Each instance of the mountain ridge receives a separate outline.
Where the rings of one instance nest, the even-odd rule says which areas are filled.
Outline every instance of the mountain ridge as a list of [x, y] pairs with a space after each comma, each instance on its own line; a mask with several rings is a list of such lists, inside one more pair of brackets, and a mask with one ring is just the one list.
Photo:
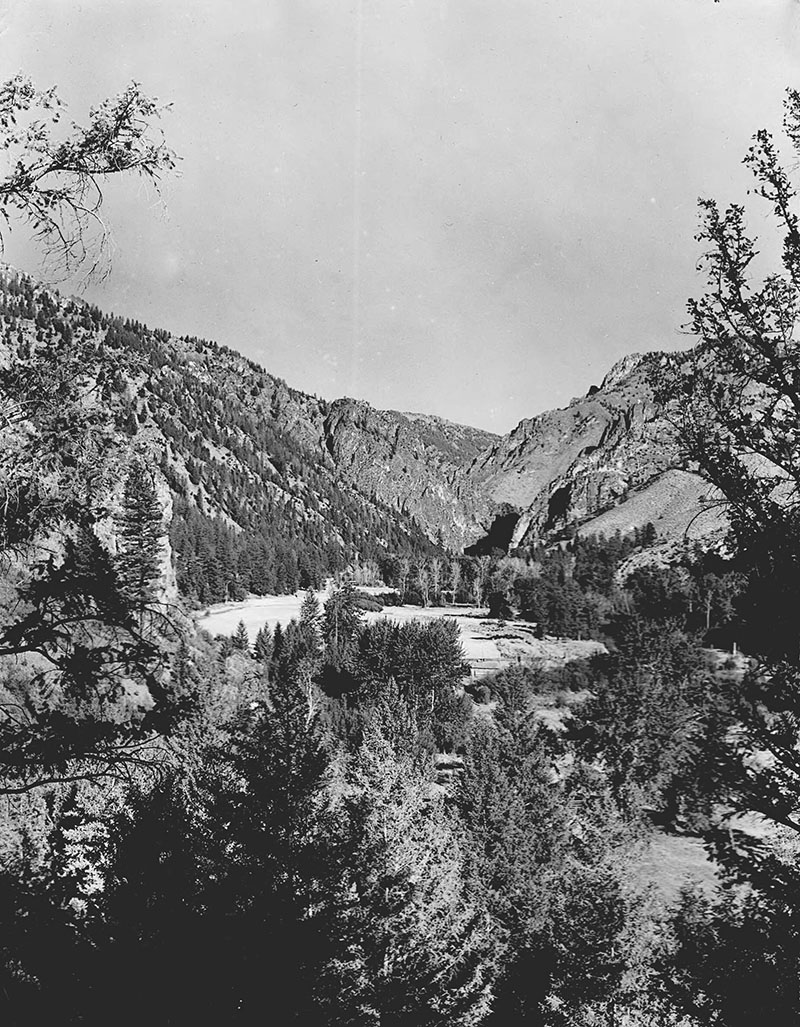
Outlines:
[[[675, 373], [683, 357], [661, 352], [627, 354], [610, 369], [601, 383], [565, 406], [524, 419], [503, 437], [431, 414], [378, 409], [358, 398], [321, 399], [294, 388], [245, 356], [206, 340], [174, 334], [107, 314], [81, 300], [63, 298], [8, 267], [0, 275], [4, 343], [19, 365], [36, 359], [37, 347], [57, 344], [84, 347], [90, 360], [118, 374], [119, 427], [133, 437], [151, 434], [180, 519], [215, 521], [237, 535], [267, 533], [278, 532], [285, 545], [283, 577], [308, 579], [309, 567], [292, 569], [291, 547], [314, 549], [316, 563], [370, 559], [392, 550], [439, 545], [456, 550], [493, 543], [496, 521], [514, 525], [501, 546], [528, 546], [559, 532], [592, 522], [675, 469], [687, 473], [669, 416], [656, 398], [653, 386], [659, 375]], [[701, 490], [694, 484], [685, 490], [686, 502], [695, 502]]]

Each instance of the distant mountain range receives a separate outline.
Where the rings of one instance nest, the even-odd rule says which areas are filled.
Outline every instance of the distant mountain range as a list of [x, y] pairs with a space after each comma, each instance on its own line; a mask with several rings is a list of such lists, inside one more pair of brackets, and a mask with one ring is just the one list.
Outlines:
[[322, 400], [298, 391], [239, 354], [206, 340], [172, 334], [104, 313], [78, 299], [61, 297], [9, 268], [0, 275], [3, 340], [7, 361], [29, 362], [54, 339], [87, 352], [87, 365], [113, 367], [117, 380], [114, 417], [122, 436], [147, 440], [173, 495], [175, 515], [188, 528], [173, 532], [185, 586], [212, 597], [222, 587], [204, 582], [203, 553], [187, 535], [214, 524], [214, 560], [235, 558], [246, 566], [237, 573], [245, 587], [253, 587], [252, 557], [241, 560], [242, 538], [270, 539], [271, 569], [264, 570], [264, 581], [283, 573], [286, 588], [326, 565], [379, 556], [382, 552], [417, 553], [438, 545], [475, 551], [523, 546], [573, 527], [586, 532], [627, 531], [651, 521], [664, 539], [719, 528], [719, 517], [696, 518], [709, 505], [710, 489], [682, 461], [668, 414], [654, 399], [653, 384], [658, 374], [671, 373], [676, 361], [663, 352], [628, 356], [614, 366], [601, 384], [565, 407], [524, 420], [503, 437], [424, 414], [381, 411], [358, 399]]

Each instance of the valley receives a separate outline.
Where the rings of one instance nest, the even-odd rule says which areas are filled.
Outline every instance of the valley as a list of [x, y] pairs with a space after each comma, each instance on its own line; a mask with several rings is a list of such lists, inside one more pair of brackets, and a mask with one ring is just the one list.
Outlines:
[[[458, 626], [460, 642], [473, 679], [517, 664], [534, 661], [549, 666], [558, 666], [575, 659], [585, 659], [605, 649], [599, 642], [535, 637], [535, 626], [518, 620], [501, 624], [485, 616], [486, 610], [466, 610], [462, 607], [422, 607], [407, 605], [387, 605], [379, 612], [366, 612], [363, 617], [368, 624], [385, 618], [397, 624], [445, 618]], [[243, 601], [217, 604], [193, 614], [195, 624], [213, 637], [219, 635], [232, 636], [241, 621], [252, 639], [265, 623], [272, 631], [278, 623], [285, 628], [289, 621], [299, 619], [305, 593], [299, 592], [291, 596], [253, 596]], [[330, 595], [330, 588], [313, 593], [322, 606]], [[362, 592], [385, 592], [385, 587], [362, 587]]]
[[[61, 297], [8, 267], [0, 275], [0, 313], [5, 321], [0, 342], [20, 370], [35, 365], [37, 348], [56, 343], [71, 355], [60, 376], [81, 365], [95, 383], [103, 382], [118, 438], [146, 454], [171, 496], [171, 537], [178, 589], [197, 605], [241, 598], [247, 593], [290, 593], [314, 585], [358, 559], [378, 561], [389, 554], [433, 554], [437, 547], [477, 554], [524, 549], [583, 530], [588, 534], [630, 533], [652, 523], [665, 547], [720, 539], [725, 524], [713, 493], [687, 464], [676, 441], [670, 402], [658, 398], [692, 355], [645, 354], [626, 357], [608, 373], [602, 383], [565, 407], [524, 420], [504, 438], [427, 415], [381, 411], [354, 399], [325, 400], [302, 393], [224, 346], [192, 337], [178, 337], [132, 320], [109, 316], [77, 299]], [[18, 402], [34, 402], [34, 392], [21, 391]]]
[[[29, 68], [0, 83], [0, 775], [0, 1023], [5, 1027], [252, 1027], [266, 1023], [326, 1027], [795, 1027], [800, 1021], [800, 237], [800, 91], [775, 87], [793, 59], [783, 4], [413, 4], [157, 4], [23, 4], [3, 21], [0, 49]], [[749, 120], [767, 101], [783, 138]], [[720, 157], [739, 139], [747, 149], [726, 177]], [[140, 66], [160, 96], [124, 78]]]
[[[0, 819], [0, 881], [5, 871], [26, 945], [41, 946], [53, 923], [81, 990], [104, 994], [132, 972], [144, 977], [177, 950], [199, 960], [246, 965], [250, 951], [285, 953], [288, 964], [269, 977], [299, 1007], [350, 1009], [353, 1001], [338, 974], [349, 959], [364, 981], [372, 950], [386, 944], [434, 961], [451, 984], [427, 990], [417, 974], [376, 973], [386, 1009], [400, 985], [410, 1008], [457, 1002], [463, 973], [475, 968], [469, 1007], [499, 1027], [518, 1002], [544, 1027], [563, 1027], [546, 1010], [567, 1007], [592, 1024], [609, 1002], [636, 1007], [641, 983], [673, 972], [686, 920], [707, 904], [725, 918], [724, 870], [708, 858], [712, 841], [733, 861], [750, 845], [766, 843], [782, 871], [795, 852], [784, 831], [754, 834], [752, 815], [732, 818], [744, 689], [763, 686], [730, 651], [734, 642], [748, 652], [782, 616], [765, 577], [723, 543], [731, 531], [720, 497], [676, 436], [680, 410], [674, 391], [697, 355], [653, 353], [623, 359], [583, 398], [523, 421], [504, 438], [421, 414], [381, 411], [354, 399], [326, 400], [301, 392], [227, 348], [104, 313], [7, 268], [0, 276], [0, 382], [5, 414], [0, 545], [8, 566], [0, 609], [0, 794], [24, 797]], [[223, 1021], [260, 1008], [262, 967], [242, 983], [239, 971], [207, 975]], [[6, 971], [20, 1005], [62, 998], [53, 961], [35, 975]], [[28, 918], [29, 881], [52, 882], [33, 894], [48, 915]], [[179, 977], [163, 983], [183, 1012], [187, 993]], [[768, 774], [769, 763], [749, 755], [748, 774]], [[589, 996], [582, 986], [588, 965], [600, 981]], [[535, 951], [544, 963], [532, 978], [527, 963]], [[388, 907], [386, 880], [403, 884]], [[95, 973], [96, 957], [114, 972]]]

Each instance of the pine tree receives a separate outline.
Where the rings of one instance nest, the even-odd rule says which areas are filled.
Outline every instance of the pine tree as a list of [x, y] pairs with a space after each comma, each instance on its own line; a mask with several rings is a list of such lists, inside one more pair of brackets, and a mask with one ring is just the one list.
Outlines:
[[308, 590], [301, 604], [299, 626], [302, 637], [307, 647], [309, 659], [316, 665], [322, 657], [322, 613], [318, 599], [312, 590]]
[[35, 654], [35, 661], [19, 668], [24, 677], [14, 686], [14, 675], [7, 675], [3, 685], [4, 700], [13, 708], [26, 711], [24, 717], [5, 717], [0, 724], [0, 777], [20, 779], [9, 790], [28, 788], [28, 782], [62, 775], [72, 759], [82, 761], [87, 776], [114, 772], [115, 768], [137, 760], [136, 746], [155, 732], [167, 732], [174, 728], [192, 704], [190, 696], [178, 695], [164, 671], [156, 638], [143, 637], [126, 597], [121, 597], [113, 561], [90, 528], [84, 527], [65, 543], [63, 560], [58, 564], [52, 556], [19, 591], [27, 613], [0, 633], [0, 655]]
[[348, 580], [330, 596], [325, 604], [323, 621], [324, 663], [320, 677], [323, 689], [330, 695], [335, 696], [351, 691], [355, 686], [355, 676], [359, 639], [363, 621], [363, 617], [358, 605], [356, 591], [352, 582]]
[[284, 631], [279, 621], [275, 626], [272, 639], [272, 647], [271, 666], [276, 667], [279, 663], [283, 652], [284, 644]]
[[307, 698], [286, 664], [277, 669], [270, 686], [268, 700], [244, 711], [219, 757], [235, 775], [220, 795], [215, 822], [226, 838], [226, 867], [222, 870], [229, 920], [233, 909], [237, 917], [234, 938], [242, 968], [232, 978], [239, 1018], [252, 1023], [262, 1016], [265, 1002], [274, 1002], [289, 1022], [314, 1023], [315, 989], [309, 985], [317, 979], [320, 961], [338, 936], [328, 922], [330, 900], [337, 895], [338, 868], [331, 844], [334, 837], [324, 785], [329, 762], [316, 718], [308, 716]]
[[[597, 801], [597, 782], [582, 795], [577, 775], [573, 795], [554, 780], [553, 760], [529, 710], [513, 696], [498, 709], [498, 726], [476, 723], [455, 798], [467, 833], [470, 872], [489, 889], [488, 907], [508, 941], [491, 1016], [487, 1022], [502, 1027], [519, 1024], [574, 1023], [575, 1006], [604, 1001], [617, 986], [624, 966], [617, 944], [626, 913], [619, 880], [626, 870], [614, 862], [608, 827], [602, 817], [593, 818], [585, 810]], [[562, 1010], [559, 1018], [543, 1018], [544, 1004], [553, 998]], [[605, 821], [613, 822], [609, 804]]]
[[117, 571], [122, 589], [134, 609], [140, 613], [156, 599], [161, 572], [161, 546], [164, 535], [163, 512], [156, 490], [153, 478], [141, 459], [136, 458], [132, 463], [126, 478], [120, 510], [115, 519], [118, 540]]
[[232, 642], [234, 649], [243, 652], [248, 652], [249, 648], [249, 636], [244, 622], [240, 620], [232, 637]]
[[273, 645], [273, 640], [269, 625], [265, 623], [258, 631], [253, 646], [253, 652], [256, 659], [263, 664], [268, 665], [272, 657]]

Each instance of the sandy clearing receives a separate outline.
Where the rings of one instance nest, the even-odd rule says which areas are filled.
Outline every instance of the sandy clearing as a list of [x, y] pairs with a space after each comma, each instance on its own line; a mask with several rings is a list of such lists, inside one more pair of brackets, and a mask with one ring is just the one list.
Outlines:
[[[252, 641], [259, 630], [267, 623], [272, 630], [278, 622], [284, 627], [290, 620], [299, 618], [300, 608], [306, 593], [299, 592], [293, 595], [269, 596], [252, 596], [243, 601], [218, 604], [208, 607], [206, 611], [199, 611], [193, 614], [198, 627], [209, 632], [212, 636], [233, 634], [241, 620], [244, 624]], [[316, 592], [316, 596], [322, 606], [327, 596], [327, 592]]]
[[[522, 622], [503, 623], [482, 618], [477, 610], [470, 614], [462, 607], [421, 607], [407, 606], [386, 606], [382, 612], [366, 613], [365, 620], [372, 622], [385, 618], [401, 623], [417, 620], [452, 618], [458, 625], [466, 660], [476, 667], [489, 662], [490, 668], [535, 659], [554, 664], [587, 657], [604, 649], [600, 643], [565, 639], [536, 638], [533, 625]], [[244, 623], [251, 641], [265, 623], [273, 630], [277, 622], [284, 626], [293, 618], [298, 618], [305, 592], [287, 596], [253, 596], [241, 602], [217, 604], [194, 614], [197, 626], [213, 635], [233, 635], [240, 621]], [[321, 605], [327, 599], [328, 591], [315, 592]]]
[[[284, 627], [292, 619], [298, 619], [305, 592], [299, 592], [293, 595], [273, 596], [253, 596], [241, 602], [217, 604], [194, 614], [196, 625], [214, 636], [234, 634], [240, 621], [244, 623], [251, 641], [266, 623], [272, 630], [278, 622]], [[383, 612], [365, 613], [365, 619], [370, 623], [386, 617], [400, 624], [415, 620], [427, 620], [453, 617], [458, 624], [467, 660], [500, 660], [503, 656], [494, 641], [487, 637], [485, 626], [488, 622], [465, 616], [463, 608], [440, 607], [423, 609], [415, 606], [384, 607]], [[327, 599], [328, 592], [315, 592], [321, 605]]]

